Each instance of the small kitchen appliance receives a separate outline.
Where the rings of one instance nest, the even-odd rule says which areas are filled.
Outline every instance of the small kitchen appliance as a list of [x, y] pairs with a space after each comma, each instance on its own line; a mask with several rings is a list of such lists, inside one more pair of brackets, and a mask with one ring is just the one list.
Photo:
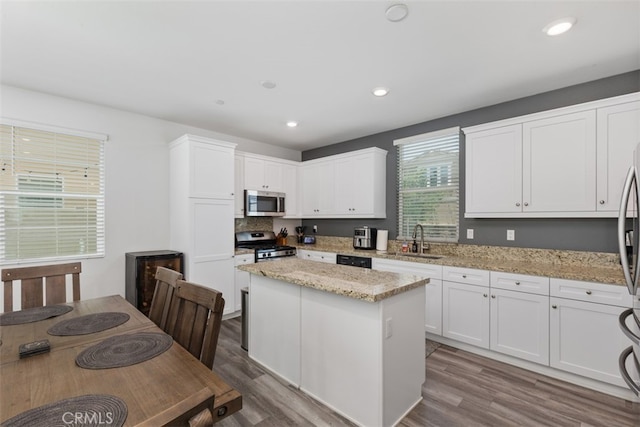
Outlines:
[[286, 212], [286, 207], [285, 203], [286, 197], [285, 193], [254, 190], [245, 190], [245, 216], [251, 217], [256, 216], [277, 217], [284, 216]]
[[358, 227], [354, 228], [353, 245], [354, 249], [367, 249], [367, 250], [376, 248], [377, 234], [377, 229], [366, 226]]
[[[634, 163], [630, 168], [623, 189], [618, 220], [618, 238], [620, 259], [628, 291], [633, 297], [633, 306], [619, 314], [619, 325], [625, 335], [629, 338], [631, 345], [621, 352], [619, 359], [619, 367], [621, 375], [634, 394], [640, 397], [640, 308], [639, 263], [638, 251], [640, 247], [639, 224], [638, 212], [640, 197], [640, 143], [636, 148], [633, 157]], [[631, 219], [627, 213], [631, 212]]]
[[337, 254], [336, 260], [336, 264], [340, 265], [344, 265], [372, 269], [372, 259], [369, 257], [362, 257], [358, 256]]
[[296, 256], [296, 248], [292, 246], [276, 244], [276, 234], [272, 231], [244, 231], [235, 233], [235, 247], [245, 249], [253, 249], [255, 256], [255, 262], [278, 260]]

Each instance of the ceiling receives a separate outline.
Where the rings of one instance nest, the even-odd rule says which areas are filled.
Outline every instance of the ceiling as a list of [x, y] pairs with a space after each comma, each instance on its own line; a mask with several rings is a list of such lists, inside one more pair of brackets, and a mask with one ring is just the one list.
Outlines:
[[[1, 1], [0, 6], [0, 78], [4, 84], [94, 103], [302, 151], [588, 81], [640, 69], [640, 1], [404, 1], [410, 12], [402, 22], [390, 22], [385, 15], [386, 8], [401, 1], [83, 1]], [[578, 19], [575, 27], [563, 36], [549, 37], [541, 31], [548, 22], [568, 16]], [[374, 97], [370, 91], [379, 85], [391, 89], [387, 97]], [[299, 121], [299, 127], [287, 128], [287, 120]], [[277, 84], [273, 89], [263, 88], [264, 80]]]

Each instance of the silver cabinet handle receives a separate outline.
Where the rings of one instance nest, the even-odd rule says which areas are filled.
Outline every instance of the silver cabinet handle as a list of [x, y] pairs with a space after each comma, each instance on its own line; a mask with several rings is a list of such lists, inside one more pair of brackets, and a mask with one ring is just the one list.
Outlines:
[[462, 275], [462, 277], [466, 279], [467, 277], [467, 275]]
[[518, 280], [517, 282], [516, 280], [515, 285], [520, 285], [521, 284]]
[[530, 203], [526, 202], [525, 201], [524, 206], [528, 206], [529, 204]]
[[483, 297], [487, 298], [485, 297], [488, 297], [488, 294], [484, 293], [483, 296]]
[[586, 293], [587, 295], [591, 295], [592, 293], [592, 291], [591, 290], [587, 290]]
[[601, 205], [605, 204], [605, 201], [604, 200], [600, 200], [599, 202]]
[[494, 295], [493, 295], [490, 297], [494, 299], [497, 297]]
[[520, 207], [520, 203], [518, 202], [517, 201], [515, 205], [518, 207]]
[[557, 305], [553, 304], [555, 305], [552, 305], [553, 310], [554, 309], [557, 309]]

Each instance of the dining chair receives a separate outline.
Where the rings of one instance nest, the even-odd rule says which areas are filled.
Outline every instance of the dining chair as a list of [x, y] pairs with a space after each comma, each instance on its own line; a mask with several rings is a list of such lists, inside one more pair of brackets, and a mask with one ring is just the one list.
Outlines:
[[160, 329], [166, 330], [166, 325], [169, 308], [178, 280], [183, 279], [183, 274], [165, 267], [157, 267], [155, 276], [156, 284], [148, 316], [150, 320], [154, 322]]
[[181, 345], [211, 370], [213, 366], [225, 302], [221, 292], [182, 280], [178, 280], [168, 313], [165, 331], [173, 337], [175, 341]]
[[80, 301], [80, 284], [81, 262], [13, 268], [7, 268], [2, 270], [1, 274], [4, 285], [4, 312], [13, 312], [13, 282], [20, 280], [21, 304], [21, 309], [40, 307], [67, 302], [67, 292], [66, 279], [69, 274], [72, 279], [72, 287], [73, 301]]

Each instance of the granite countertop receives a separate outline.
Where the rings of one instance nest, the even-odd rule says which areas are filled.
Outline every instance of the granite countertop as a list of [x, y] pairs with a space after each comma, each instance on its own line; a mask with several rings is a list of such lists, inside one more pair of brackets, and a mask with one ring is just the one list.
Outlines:
[[619, 285], [625, 286], [625, 281], [618, 255], [608, 253], [496, 247], [468, 245], [443, 245], [433, 244], [428, 255], [440, 257], [436, 259], [407, 256], [397, 252], [396, 248], [390, 248], [386, 251], [352, 249], [351, 239], [325, 238], [319, 240], [317, 245], [295, 245], [301, 250], [321, 251], [375, 258], [388, 259], [409, 262], [478, 269], [511, 273]]
[[340, 265], [317, 262], [292, 257], [275, 262], [265, 262], [238, 266], [239, 269], [251, 273], [303, 286], [370, 302], [377, 302], [401, 293], [429, 283], [428, 278], [405, 274], [386, 272]]

